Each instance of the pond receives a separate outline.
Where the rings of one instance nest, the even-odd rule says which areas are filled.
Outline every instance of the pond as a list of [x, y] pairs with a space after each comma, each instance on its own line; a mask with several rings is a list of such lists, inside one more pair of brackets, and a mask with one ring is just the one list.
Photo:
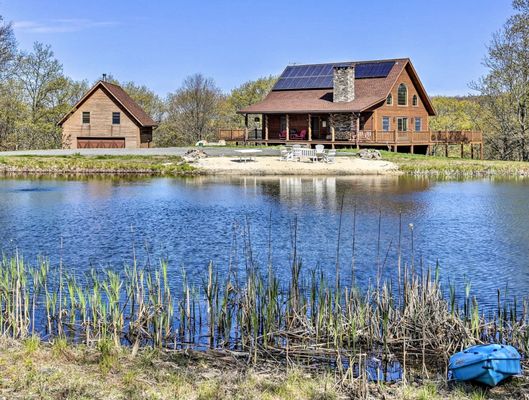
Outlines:
[[342, 283], [349, 284], [353, 274], [358, 285], [365, 287], [377, 280], [377, 271], [387, 279], [396, 275], [400, 225], [402, 233], [400, 239], [403, 263], [424, 269], [438, 265], [442, 279], [456, 285], [460, 291], [470, 281], [472, 291], [484, 305], [496, 305], [496, 288], [509, 295], [526, 296], [529, 285], [529, 181], [488, 179], [451, 181], [401, 176], [368, 176], [362, 177], [247, 177], [145, 178], [97, 177], [74, 180], [42, 177], [0, 178], [0, 245], [4, 253], [11, 254], [17, 250], [32, 264], [41, 256], [47, 257], [55, 264], [62, 260], [64, 267], [81, 278], [91, 269], [111, 268], [120, 272], [136, 258], [139, 264], [148, 268], [158, 265], [160, 259], [168, 260], [170, 280], [178, 287], [183, 269], [190, 281], [201, 286], [210, 260], [223, 272], [231, 269], [243, 271], [252, 260], [259, 268], [266, 268], [269, 262], [283, 279], [287, 281], [294, 250], [302, 261], [303, 271], [320, 268], [333, 283], [338, 260]]

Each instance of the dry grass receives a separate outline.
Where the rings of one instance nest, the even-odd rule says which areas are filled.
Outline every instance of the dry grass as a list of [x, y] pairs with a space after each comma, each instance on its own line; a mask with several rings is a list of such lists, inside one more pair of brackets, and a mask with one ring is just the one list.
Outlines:
[[327, 375], [312, 377], [297, 370], [277, 372], [257, 371], [238, 366], [235, 360], [214, 356], [210, 353], [190, 352], [168, 352], [143, 350], [133, 359], [126, 350], [115, 350], [110, 357], [99, 351], [82, 346], [67, 346], [52, 344], [28, 345], [24, 343], [3, 339], [0, 345], [0, 366], [2, 373], [0, 384], [0, 398], [15, 399], [208, 399], [338, 399], [339, 393], [333, 380]]
[[[143, 348], [134, 359], [126, 349], [115, 350], [110, 354], [80, 345], [72, 346], [60, 341], [50, 344], [29, 340], [23, 342], [2, 338], [0, 342], [0, 399], [69, 399], [73, 400], [88, 399], [139, 399], [204, 399], [257, 399], [268, 400], [293, 399], [322, 400], [358, 398], [358, 392], [353, 384], [344, 383], [327, 373], [309, 374], [298, 368], [286, 371], [282, 365], [263, 365], [251, 368], [239, 363], [236, 358], [228, 356], [224, 353], [184, 351], [157, 351]], [[447, 386], [442, 380], [407, 384], [399, 383], [390, 385], [370, 383], [364, 398], [394, 400], [442, 400], [527, 399], [527, 379], [517, 378], [504, 385], [488, 390], [470, 385]]]

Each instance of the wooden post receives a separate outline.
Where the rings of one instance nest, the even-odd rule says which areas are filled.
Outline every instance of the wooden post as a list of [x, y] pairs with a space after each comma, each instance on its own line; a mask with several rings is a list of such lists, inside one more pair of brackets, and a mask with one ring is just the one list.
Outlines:
[[474, 146], [471, 142], [470, 147], [471, 155], [471, 159], [474, 159]]
[[483, 154], [483, 144], [481, 141], [480, 146], [480, 158], [482, 161], [484, 157]]
[[411, 154], [414, 154], [414, 147], [413, 143], [410, 147], [410, 150]]
[[394, 148], [394, 152], [397, 153], [398, 151], [398, 146], [395, 142]]
[[331, 125], [331, 137], [332, 147], [334, 150], [335, 134], [335, 129], [334, 125]]
[[360, 125], [360, 116], [358, 113], [356, 116], [356, 148], [358, 151], [359, 147], [359, 143]]
[[311, 142], [312, 140], [312, 135], [311, 118], [311, 114], [308, 114], [308, 141]]
[[461, 145], [461, 158], [465, 157], [465, 146], [462, 142]]
[[248, 140], [248, 114], [245, 114], [245, 134], [244, 139], [246, 143]]
[[449, 143], [445, 143], [445, 157], [449, 158], [447, 157], [449, 157], [448, 144]]
[[264, 121], [265, 135], [265, 139], [267, 145], [268, 143], [269, 138], [268, 121], [268, 116], [266, 113], [263, 117]]
[[288, 142], [290, 140], [289, 136], [289, 132], [290, 128], [289, 127], [289, 116], [290, 115], [286, 114], [286, 141]]

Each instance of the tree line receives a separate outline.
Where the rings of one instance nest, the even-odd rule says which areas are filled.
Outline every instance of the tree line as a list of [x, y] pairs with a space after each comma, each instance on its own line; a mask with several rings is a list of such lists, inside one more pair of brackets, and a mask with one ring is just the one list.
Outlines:
[[[463, 97], [433, 97], [433, 102], [438, 115], [430, 119], [431, 130], [479, 130], [484, 133], [486, 156], [490, 158], [529, 161], [529, 0], [513, 0], [514, 13], [493, 37], [488, 47], [484, 63], [489, 73], [469, 85], [478, 95]], [[0, 16], [0, 150], [43, 148], [57, 148], [61, 146], [61, 133], [57, 123], [89, 88], [89, 81], [75, 81], [64, 74], [62, 64], [56, 59], [50, 46], [36, 42], [31, 51], [18, 50], [12, 26]], [[174, 146], [191, 144], [199, 140], [212, 139], [220, 127], [244, 127], [244, 119], [236, 110], [263, 99], [276, 81], [276, 77], [270, 76], [247, 82], [225, 95], [212, 79], [197, 73], [186, 78], [181, 86], [163, 99], [147, 87], [133, 82], [121, 82], [110, 76], [111, 81], [120, 85], [160, 124], [153, 135], [156, 146]]]
[[[65, 75], [62, 64], [54, 55], [51, 46], [36, 41], [31, 51], [19, 51], [11, 23], [7, 22], [0, 15], [0, 150], [61, 148], [61, 129], [56, 125], [72, 108], [95, 82], [77, 81]], [[272, 76], [260, 78], [246, 83], [226, 94], [217, 87], [213, 79], [206, 77], [201, 74], [194, 74], [184, 79], [182, 85], [164, 99], [144, 85], [133, 82], [122, 82], [109, 74], [107, 80], [120, 86], [160, 125], [154, 132], [153, 142], [158, 146], [175, 146], [192, 144], [199, 140], [215, 139], [219, 127], [244, 127], [244, 118], [237, 114], [236, 110], [260, 100], [266, 95], [277, 79]]]

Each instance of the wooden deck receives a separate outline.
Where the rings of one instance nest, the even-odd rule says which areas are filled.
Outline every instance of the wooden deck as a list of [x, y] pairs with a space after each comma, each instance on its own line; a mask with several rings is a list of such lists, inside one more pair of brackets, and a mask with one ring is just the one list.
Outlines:
[[379, 147], [394, 151], [404, 151], [412, 153], [419, 152], [425, 154], [430, 154], [444, 148], [444, 153], [448, 156], [448, 145], [460, 145], [462, 156], [464, 152], [464, 145], [470, 146], [471, 157], [474, 158], [474, 151], [482, 160], [483, 156], [483, 137], [482, 132], [474, 131], [424, 131], [420, 132], [410, 131], [405, 132], [391, 131], [360, 131], [357, 136], [353, 131], [348, 139], [342, 140], [334, 138], [312, 138], [304, 140], [290, 140], [280, 139], [271, 135], [267, 139], [260, 130], [230, 129], [220, 129], [219, 134], [219, 139], [242, 144], [257, 144], [270, 145], [293, 144], [297, 143], [312, 146], [319, 144], [327, 145], [333, 148], [340, 147]]

